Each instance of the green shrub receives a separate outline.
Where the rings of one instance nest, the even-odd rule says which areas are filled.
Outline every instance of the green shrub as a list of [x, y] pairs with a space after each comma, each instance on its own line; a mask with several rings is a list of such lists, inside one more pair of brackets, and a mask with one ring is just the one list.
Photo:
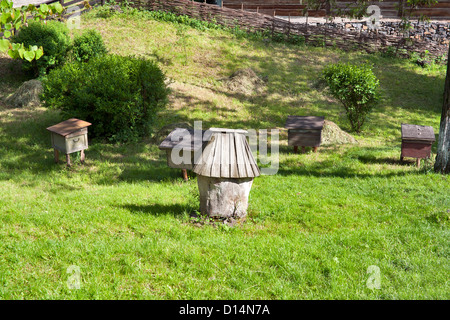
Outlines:
[[92, 58], [101, 56], [106, 54], [107, 50], [103, 41], [102, 35], [95, 30], [87, 30], [81, 35], [74, 38], [72, 49], [72, 53], [75, 60], [82, 62], [86, 62]]
[[376, 104], [379, 98], [378, 92], [379, 82], [373, 72], [371, 67], [367, 65], [356, 65], [339, 63], [330, 65], [323, 70], [323, 77], [329, 88], [332, 95], [342, 103], [346, 111], [352, 130], [360, 132], [361, 128], [365, 121], [367, 115]]
[[26, 46], [35, 45], [39, 47], [42, 46], [44, 51], [42, 57], [38, 60], [34, 60], [30, 62], [24, 60], [22, 65], [24, 70], [33, 71], [36, 76], [44, 74], [48, 72], [52, 68], [62, 64], [66, 61], [66, 57], [71, 44], [71, 40], [69, 34], [69, 30], [65, 24], [61, 22], [52, 20], [44, 22], [31, 22], [26, 26], [20, 27], [18, 34], [13, 37], [13, 42], [22, 43]]
[[152, 123], [158, 111], [166, 105], [167, 101], [168, 90], [165, 84], [165, 76], [158, 66], [154, 62], [140, 58], [126, 57], [115, 55], [106, 55], [94, 58], [85, 63], [76, 62], [68, 63], [60, 68], [52, 70], [43, 82], [44, 91], [41, 98], [44, 102], [44, 106], [61, 110], [66, 118], [74, 117], [91, 122], [90, 133], [93, 137], [104, 137], [116, 141], [126, 141], [150, 133]]

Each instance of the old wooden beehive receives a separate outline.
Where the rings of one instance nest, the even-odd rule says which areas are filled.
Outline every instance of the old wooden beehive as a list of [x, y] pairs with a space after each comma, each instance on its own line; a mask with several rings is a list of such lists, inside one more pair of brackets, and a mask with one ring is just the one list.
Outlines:
[[420, 166], [420, 159], [429, 158], [431, 154], [431, 149], [432, 145], [435, 140], [435, 137], [433, 129], [431, 126], [427, 126], [407, 124], [402, 124], [401, 127], [402, 144], [401, 147], [401, 160], [402, 162], [404, 157], [409, 157], [416, 158], [418, 166]]
[[247, 132], [244, 130], [238, 130], [215, 128], [210, 128], [211, 136], [209, 141], [204, 148], [199, 162], [193, 166], [193, 170], [197, 175], [198, 184], [200, 196], [200, 210], [201, 214], [216, 218], [229, 219], [239, 219], [245, 217], [247, 213], [248, 201], [249, 194], [252, 184], [254, 178], [260, 175], [260, 171], [255, 160], [245, 135]]
[[316, 116], [288, 116], [284, 127], [288, 129], [288, 146], [294, 146], [294, 150], [296, 153], [300, 145], [304, 150], [304, 147], [313, 147], [315, 152], [320, 145], [321, 141], [322, 130], [324, 123], [324, 117]]
[[192, 129], [176, 128], [159, 144], [159, 149], [166, 151], [168, 166], [173, 168], [182, 169], [183, 177], [186, 181], [188, 179], [186, 170], [192, 170], [192, 169], [197, 158], [201, 157], [201, 151], [207, 139], [205, 136], [205, 131], [201, 130], [196, 131]]
[[58, 162], [59, 158], [59, 152], [66, 154], [66, 160], [68, 165], [70, 165], [70, 153], [81, 151], [81, 161], [84, 162], [84, 150], [88, 148], [88, 131], [87, 127], [91, 125], [91, 123], [74, 118], [70, 119], [47, 128], [51, 133], [51, 142], [54, 149], [55, 162]]

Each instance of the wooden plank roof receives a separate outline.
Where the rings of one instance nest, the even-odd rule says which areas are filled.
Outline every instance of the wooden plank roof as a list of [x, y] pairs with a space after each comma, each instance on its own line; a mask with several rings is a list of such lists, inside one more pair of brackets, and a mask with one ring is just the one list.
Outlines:
[[176, 128], [161, 142], [158, 149], [165, 150], [170, 150], [176, 147], [181, 149], [189, 151], [193, 151], [202, 147], [205, 143], [209, 139], [210, 133], [203, 130], [194, 131], [194, 129]]
[[212, 132], [211, 139], [205, 147], [199, 162], [194, 166], [193, 171], [199, 175], [208, 177], [225, 178], [253, 178], [260, 175], [260, 170], [257, 165], [247, 141], [244, 130], [237, 130], [213, 128], [209, 130]]
[[66, 136], [74, 132], [82, 129], [91, 125], [91, 123], [81, 120], [74, 118], [72, 118], [52, 126], [51, 126], [46, 129], [62, 136]]
[[427, 126], [407, 124], [402, 124], [401, 126], [402, 140], [421, 141], [428, 141], [433, 142], [435, 141], [435, 137], [433, 129], [431, 126]]
[[285, 128], [290, 129], [297, 129], [320, 130], [323, 128], [324, 122], [324, 117], [318, 116], [288, 116], [288, 117], [285, 124]]

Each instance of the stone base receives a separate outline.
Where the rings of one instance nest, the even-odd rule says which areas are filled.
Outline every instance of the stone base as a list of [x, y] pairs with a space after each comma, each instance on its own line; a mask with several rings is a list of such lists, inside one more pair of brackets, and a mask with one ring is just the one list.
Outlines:
[[227, 218], [239, 219], [243, 218], [247, 215], [248, 199], [251, 187], [253, 182], [253, 178], [242, 178], [238, 179], [228, 178], [216, 178], [201, 176], [197, 176], [200, 196], [200, 210], [201, 214], [216, 218]]

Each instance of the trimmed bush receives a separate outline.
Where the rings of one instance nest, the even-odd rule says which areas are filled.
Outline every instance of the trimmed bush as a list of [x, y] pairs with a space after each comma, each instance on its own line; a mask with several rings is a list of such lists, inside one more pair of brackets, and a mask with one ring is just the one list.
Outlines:
[[346, 111], [352, 130], [360, 132], [368, 113], [369, 113], [379, 100], [378, 90], [379, 86], [379, 81], [374, 74], [371, 67], [367, 65], [356, 65], [339, 63], [330, 65], [323, 70], [323, 77], [327, 84], [332, 95], [342, 103]]
[[165, 84], [165, 77], [162, 71], [154, 62], [140, 58], [111, 55], [107, 55], [100, 57], [94, 58], [85, 63], [76, 62], [68, 63], [60, 68], [51, 71], [43, 83], [44, 88], [42, 98], [44, 106], [61, 110], [66, 118], [73, 117], [78, 118], [91, 122], [90, 133], [93, 137], [103, 137], [115, 141], [125, 141], [149, 134], [157, 112], [165, 106], [167, 102], [168, 90]]
[[33, 72], [35, 76], [41, 75], [47, 73], [50, 69], [62, 64], [66, 61], [66, 57], [71, 45], [71, 39], [69, 35], [69, 30], [65, 23], [51, 20], [44, 22], [38, 22], [34, 21], [29, 23], [28, 26], [24, 26], [20, 28], [18, 34], [13, 37], [12, 41], [18, 43], [22, 43], [26, 46], [33, 45], [42, 46], [44, 51], [43, 55], [40, 59], [29, 62], [25, 60], [22, 64], [24, 70]]
[[107, 50], [104, 44], [103, 39], [100, 33], [95, 30], [87, 30], [81, 35], [75, 38], [73, 44], [72, 51], [74, 59], [80, 62], [87, 62], [92, 58], [101, 56], [106, 54]]

